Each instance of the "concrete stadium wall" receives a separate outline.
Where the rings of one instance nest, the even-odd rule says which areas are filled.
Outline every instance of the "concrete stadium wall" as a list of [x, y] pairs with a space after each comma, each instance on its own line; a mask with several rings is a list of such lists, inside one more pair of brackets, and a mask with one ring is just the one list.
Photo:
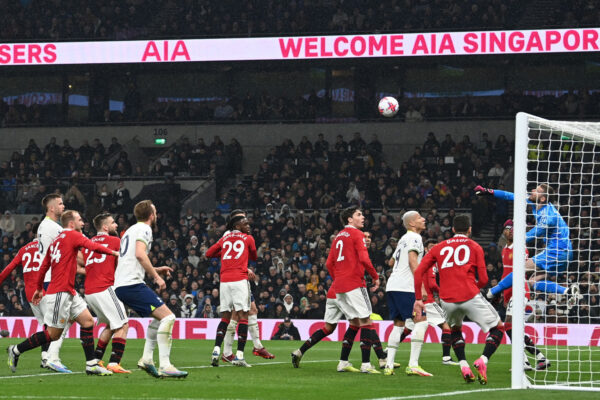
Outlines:
[[61, 145], [63, 140], [67, 138], [73, 147], [79, 147], [83, 141], [98, 138], [108, 147], [113, 136], [118, 138], [122, 144], [136, 139], [141, 147], [155, 147], [154, 139], [160, 137], [167, 138], [167, 145], [172, 144], [179, 138], [187, 136], [194, 144], [198, 138], [203, 138], [207, 144], [211, 143], [215, 135], [220, 136], [224, 143], [228, 144], [231, 138], [236, 138], [244, 147], [244, 167], [246, 171], [253, 172], [272, 146], [280, 144], [285, 138], [290, 138], [297, 144], [302, 136], [307, 136], [313, 143], [322, 132], [331, 145], [338, 134], [342, 134], [347, 142], [354, 132], [360, 132], [367, 144], [371, 139], [372, 134], [377, 134], [384, 148], [386, 158], [394, 168], [411, 155], [415, 146], [420, 145], [425, 141], [428, 132], [435, 132], [440, 142], [446, 134], [451, 134], [455, 140], [461, 140], [464, 135], [469, 135], [472, 142], [477, 143], [483, 132], [487, 132], [489, 137], [493, 142], [502, 133], [511, 141], [514, 136], [514, 121], [482, 121], [454, 121], [411, 123], [382, 122], [378, 123], [301, 124], [204, 125], [109, 126], [97, 127], [54, 127], [32, 128], [0, 128], [0, 160], [8, 160], [13, 151], [23, 150], [27, 145], [30, 138], [35, 139], [39, 147], [43, 148], [54, 135]]

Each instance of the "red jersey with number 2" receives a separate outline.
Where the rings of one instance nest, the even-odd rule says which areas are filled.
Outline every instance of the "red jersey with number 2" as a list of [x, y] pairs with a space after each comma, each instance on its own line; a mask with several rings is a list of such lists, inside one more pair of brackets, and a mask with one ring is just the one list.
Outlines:
[[[114, 284], [114, 279], [115, 271], [117, 266], [118, 258], [98, 253], [88, 249], [84, 249], [84, 256], [86, 275], [84, 286], [86, 295], [101, 292]], [[120, 247], [120, 239], [115, 236], [111, 236], [102, 232], [90, 240], [112, 250], [119, 251]]]
[[326, 264], [329, 271], [334, 273], [335, 289], [336, 293], [346, 293], [360, 287], [366, 287], [366, 282], [364, 276], [366, 271], [375, 280], [379, 278], [377, 273], [372, 264], [369, 257], [364, 237], [364, 233], [360, 230], [351, 226], [347, 226], [334, 238]]
[[463, 302], [471, 299], [476, 296], [487, 283], [488, 279], [483, 250], [479, 244], [464, 235], [457, 235], [452, 238], [439, 243], [423, 258], [415, 274], [415, 295], [417, 299], [422, 298], [421, 287], [422, 282], [431, 269], [437, 262], [439, 277], [439, 296], [443, 301], [451, 303]]
[[23, 269], [23, 276], [27, 300], [31, 302], [34, 293], [37, 287], [37, 283], [40, 269], [43, 260], [42, 256], [39, 252], [39, 248], [37, 239], [34, 240], [21, 248], [13, 260], [5, 268], [0, 275], [0, 284], [4, 281], [17, 266], [21, 265]]
[[249, 260], [256, 261], [257, 257], [257, 251], [254, 238], [250, 235], [234, 230], [225, 235], [215, 244], [208, 249], [206, 253], [206, 257], [211, 258], [221, 257], [220, 282], [234, 282], [242, 280], [248, 280], [248, 264]]

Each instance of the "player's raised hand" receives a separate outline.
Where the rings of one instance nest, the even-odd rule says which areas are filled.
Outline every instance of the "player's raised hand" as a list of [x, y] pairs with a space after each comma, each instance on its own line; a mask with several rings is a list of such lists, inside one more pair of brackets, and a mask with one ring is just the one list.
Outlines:
[[474, 189], [476, 195], [481, 196], [493, 196], [494, 194], [494, 190], [489, 188], [485, 188], [480, 185], [477, 185]]
[[36, 290], [33, 295], [32, 299], [32, 303], [35, 305], [39, 305], [40, 302], [43, 296], [43, 291], [39, 290]]
[[156, 275], [155, 280], [154, 278], [154, 283], [158, 286], [160, 290], [164, 290], [166, 289], [166, 285], [164, 280], [159, 276], [161, 275]]
[[173, 271], [172, 268], [171, 268], [167, 266], [162, 266], [160, 267], [156, 267], [155, 269], [157, 273], [161, 275], [166, 276], [166, 278], [171, 278], [171, 272]]

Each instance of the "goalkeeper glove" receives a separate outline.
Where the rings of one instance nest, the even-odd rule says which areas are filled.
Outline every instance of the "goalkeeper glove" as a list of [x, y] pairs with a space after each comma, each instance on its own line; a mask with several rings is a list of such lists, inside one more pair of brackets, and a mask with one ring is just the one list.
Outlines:
[[474, 188], [475, 193], [480, 196], [489, 195], [493, 196], [494, 195], [494, 191], [493, 189], [485, 188], [480, 185], [479, 185]]

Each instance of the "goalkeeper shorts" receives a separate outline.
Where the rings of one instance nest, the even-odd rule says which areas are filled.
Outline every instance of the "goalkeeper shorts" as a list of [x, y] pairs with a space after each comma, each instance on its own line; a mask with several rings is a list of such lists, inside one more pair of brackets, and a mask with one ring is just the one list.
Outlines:
[[549, 250], [547, 249], [531, 258], [537, 267], [551, 274], [557, 274], [566, 270], [569, 264], [573, 259], [573, 253], [571, 249], [559, 250]]

